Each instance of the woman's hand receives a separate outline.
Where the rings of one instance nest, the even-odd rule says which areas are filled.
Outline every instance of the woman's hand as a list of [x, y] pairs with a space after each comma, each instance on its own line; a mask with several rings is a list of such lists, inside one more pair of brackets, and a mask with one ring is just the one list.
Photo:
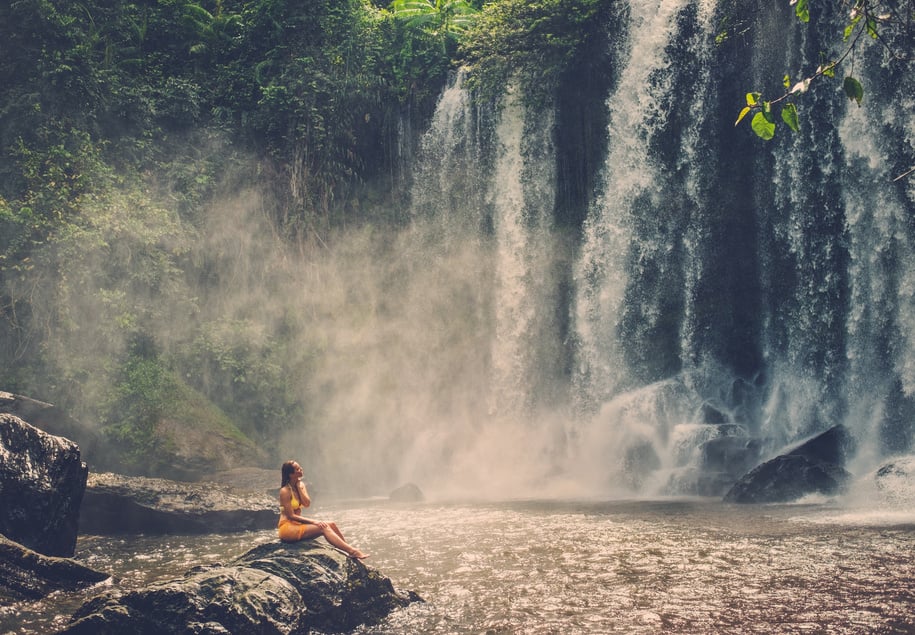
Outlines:
[[317, 521], [309, 519], [302, 517], [301, 522], [308, 524], [312, 524], [322, 529], [326, 529], [329, 525], [327, 522], [321, 521]]

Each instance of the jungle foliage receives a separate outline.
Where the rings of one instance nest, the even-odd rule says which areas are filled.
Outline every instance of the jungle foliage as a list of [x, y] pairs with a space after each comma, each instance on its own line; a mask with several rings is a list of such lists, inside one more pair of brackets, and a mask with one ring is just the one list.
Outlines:
[[[405, 178], [399, 171], [412, 142], [408, 131], [422, 129], [451, 70], [469, 61], [477, 69], [479, 89], [494, 94], [497, 81], [517, 71], [530, 86], [541, 76], [553, 83], [585, 43], [601, 31], [597, 18], [609, 0], [495, 0], [309, 0], [15, 0], [0, 4], [0, 354], [0, 387], [53, 402], [101, 429], [134, 465], [162, 449], [153, 432], [156, 420], [175, 415], [176, 396], [198, 398], [229, 415], [239, 431], [270, 451], [284, 429], [315, 416], [306, 390], [315, 350], [292, 351], [287, 329], [308, 330], [307, 324], [271, 323], [250, 308], [218, 315], [207, 289], [232, 283], [215, 257], [200, 246], [209, 239], [204, 210], [220, 195], [253, 187], [271, 195], [259, 203], [283, 249], [318, 249], [340, 225], [396, 222]], [[185, 407], [184, 425], [196, 425]]]

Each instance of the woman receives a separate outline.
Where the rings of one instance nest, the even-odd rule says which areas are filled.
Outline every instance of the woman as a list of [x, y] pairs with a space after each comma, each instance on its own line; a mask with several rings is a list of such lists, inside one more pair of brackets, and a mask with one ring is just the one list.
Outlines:
[[301, 507], [309, 507], [311, 502], [305, 485], [301, 480], [304, 472], [297, 462], [291, 460], [283, 463], [281, 470], [282, 479], [279, 494], [281, 514], [278, 526], [279, 538], [285, 542], [294, 542], [323, 535], [330, 544], [343, 551], [350, 557], [356, 559], [363, 559], [369, 556], [349, 545], [335, 523], [311, 520], [301, 516]]

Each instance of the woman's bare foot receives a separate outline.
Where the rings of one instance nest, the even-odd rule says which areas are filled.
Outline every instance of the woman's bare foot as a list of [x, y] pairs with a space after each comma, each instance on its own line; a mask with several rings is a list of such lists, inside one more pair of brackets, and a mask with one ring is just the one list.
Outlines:
[[355, 549], [348, 554], [349, 558], [358, 559], [364, 559], [369, 557], [369, 554], [365, 554], [357, 549]]

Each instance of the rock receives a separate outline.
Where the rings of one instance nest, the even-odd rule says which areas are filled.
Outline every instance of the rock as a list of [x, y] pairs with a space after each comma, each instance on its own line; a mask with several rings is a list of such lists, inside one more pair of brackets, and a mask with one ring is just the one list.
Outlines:
[[85, 588], [110, 578], [108, 574], [96, 571], [83, 565], [72, 559], [44, 556], [0, 535], [0, 607], [19, 601], [40, 599], [55, 591], [72, 591]]
[[398, 488], [397, 488], [390, 493], [389, 497], [391, 501], [404, 502], [419, 502], [424, 500], [424, 495], [418, 486], [412, 483], [408, 483]]
[[725, 502], [746, 503], [762, 503], [791, 502], [809, 494], [835, 495], [844, 492], [852, 476], [842, 466], [854, 450], [853, 438], [844, 425], [837, 425], [812, 438], [786, 453], [756, 467], [737, 481], [724, 497]]
[[66, 438], [73, 441], [79, 446], [82, 460], [94, 469], [98, 466], [95, 461], [104, 455], [103, 440], [96, 430], [73, 418], [56, 406], [21, 395], [0, 391], [0, 412], [14, 415], [49, 434]]
[[142, 477], [130, 477], [110, 473], [89, 475], [83, 502], [80, 526], [81, 533], [104, 534], [142, 533], [149, 534], [190, 534], [268, 529], [276, 526], [279, 514], [279, 504], [264, 493], [237, 490], [213, 483], [189, 483]]
[[915, 455], [897, 458], [881, 466], [873, 475], [874, 481], [881, 500], [890, 505], [912, 509], [915, 504]]
[[47, 434], [12, 414], [0, 414], [0, 523], [0, 534], [33, 550], [48, 556], [73, 556], [75, 549], [80, 508], [89, 469], [81, 460], [79, 446], [67, 439]]
[[262, 465], [266, 458], [265, 454], [253, 441], [246, 437], [220, 412], [213, 408], [202, 411], [198, 416], [164, 416], [154, 425], [154, 436], [158, 440], [156, 456], [140, 465], [129, 466], [129, 472], [151, 477], [192, 481], [208, 479], [211, 474], [231, 469], [240, 465]]
[[805, 456], [815, 461], [835, 464], [840, 466], [844, 466], [848, 458], [854, 453], [855, 447], [854, 439], [846, 427], [840, 424], [832, 427], [790, 451], [786, 454]]
[[258, 546], [227, 565], [214, 565], [192, 569], [179, 579], [154, 584], [140, 590], [125, 592], [112, 591], [93, 598], [81, 607], [61, 633], [71, 635], [119, 635], [126, 633], [149, 635], [196, 633], [243, 633], [276, 634], [350, 631], [362, 624], [376, 623], [394, 610], [421, 599], [415, 594], [396, 591], [390, 580], [371, 568], [322, 543], [311, 541], [288, 544], [277, 541]]
[[835, 495], [843, 492], [849, 483], [851, 476], [845, 469], [832, 463], [819, 462], [802, 455], [787, 454], [777, 457], [760, 465], [739, 480], [727, 493], [724, 498], [725, 502], [740, 503], [764, 503], [791, 502], [809, 494]]

